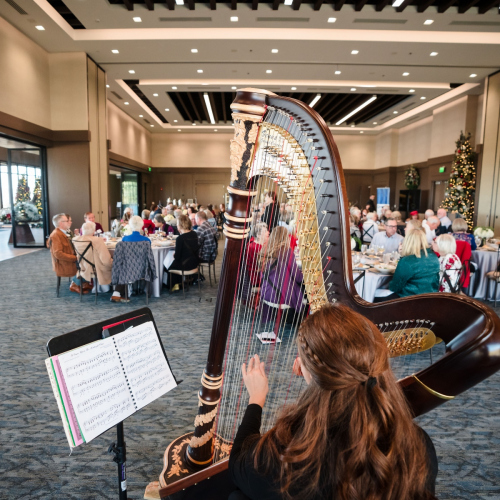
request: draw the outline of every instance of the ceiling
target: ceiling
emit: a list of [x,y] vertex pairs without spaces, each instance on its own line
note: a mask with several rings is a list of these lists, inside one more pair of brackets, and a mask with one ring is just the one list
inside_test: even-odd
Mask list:
[[[0,15],[49,52],[84,51],[107,72],[109,99],[152,133],[230,131],[229,106],[236,88],[257,87],[300,99],[309,104],[319,94],[320,98],[314,106],[337,133],[357,133],[376,134],[389,127],[400,127],[431,114],[434,108],[468,94],[481,92],[484,78],[500,69],[500,0],[404,0],[399,7],[392,6],[393,0],[294,0],[276,1],[250,0],[245,2],[206,0],[0,0]],[[339,126],[335,123],[374,96],[378,97]],[[211,123],[204,94],[213,110],[215,123]],[[46,29],[39,31],[34,27],[41,25]]]

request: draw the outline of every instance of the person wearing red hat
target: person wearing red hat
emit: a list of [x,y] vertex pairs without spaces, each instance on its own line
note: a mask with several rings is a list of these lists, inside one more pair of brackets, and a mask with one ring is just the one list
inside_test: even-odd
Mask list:
[[418,218],[418,211],[413,211],[411,212],[410,213],[411,219],[418,220],[419,216]]

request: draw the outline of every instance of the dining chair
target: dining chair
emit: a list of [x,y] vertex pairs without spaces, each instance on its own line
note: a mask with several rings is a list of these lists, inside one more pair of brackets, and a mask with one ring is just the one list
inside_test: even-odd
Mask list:
[[[98,292],[98,281],[95,263],[90,260],[94,255],[93,251],[92,242],[83,240],[76,242],[70,241],[77,258],[76,266],[77,268],[77,278],[79,275],[80,281],[80,301],[82,301],[83,294],[82,271],[82,262],[84,262],[83,267],[89,265],[92,271],[91,275],[94,282],[95,292],[95,303],[97,306]],[[81,242],[85,247],[82,252],[78,247]],[[92,254],[92,257],[89,256]]]
[[[185,298],[185,283],[187,283],[189,291],[189,285],[194,281],[195,275],[199,275],[197,281],[199,290],[200,298],[201,296],[201,287],[200,285],[201,281],[200,277],[201,273],[200,264],[197,268],[190,270],[173,270],[175,269],[168,270],[168,274],[173,274],[181,276],[182,289],[183,293],[183,298]],[[172,277],[169,280],[170,286],[169,284],[169,289],[170,295],[172,292]]]

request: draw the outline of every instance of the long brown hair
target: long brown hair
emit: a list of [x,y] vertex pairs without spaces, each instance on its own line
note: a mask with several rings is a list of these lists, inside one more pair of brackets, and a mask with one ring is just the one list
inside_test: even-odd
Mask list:
[[287,228],[282,226],[277,226],[271,231],[267,246],[262,248],[259,254],[261,264],[262,261],[269,262],[285,255],[290,248],[290,237]]
[[260,438],[255,449],[254,466],[265,473],[279,466],[281,491],[286,496],[304,499],[312,497],[333,498],[340,500],[419,500],[431,498],[425,489],[428,468],[423,436],[412,420],[409,408],[389,366],[388,352],[384,338],[376,326],[359,314],[344,306],[326,306],[310,316],[301,324],[297,339],[299,356],[312,377],[311,383],[295,404],[284,408],[275,426]]

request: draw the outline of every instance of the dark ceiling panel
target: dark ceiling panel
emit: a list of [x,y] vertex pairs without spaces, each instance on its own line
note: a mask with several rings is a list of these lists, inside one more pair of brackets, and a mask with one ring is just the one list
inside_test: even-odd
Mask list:
[[124,81],[144,103],[158,117],[162,123],[168,123],[168,121],[143,93],[139,87],[139,80],[124,80]]
[[65,20],[73,29],[86,29],[85,27],[63,2],[64,1],[58,0],[48,0],[48,2]]

